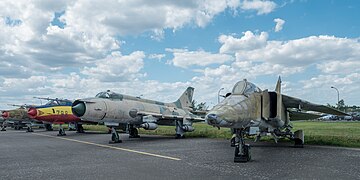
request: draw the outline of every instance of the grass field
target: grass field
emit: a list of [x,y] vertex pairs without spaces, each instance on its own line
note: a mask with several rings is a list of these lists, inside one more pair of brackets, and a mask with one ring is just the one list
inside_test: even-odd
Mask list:
[[[299,122],[293,122],[294,130],[303,129],[305,134],[305,144],[320,145],[327,145],[349,147],[360,147],[360,122],[329,122],[307,121]],[[222,128],[219,130],[206,124],[198,123],[194,123],[195,131],[193,132],[186,133],[186,137],[197,137],[218,138],[227,139],[231,138],[230,130],[226,128]],[[171,135],[175,134],[175,126],[160,126],[159,128],[153,131],[149,131],[141,129],[139,133],[142,134]],[[107,128],[104,126],[85,125],[84,127],[85,129],[101,131],[107,131]],[[270,138],[264,138],[264,140],[273,140]]]

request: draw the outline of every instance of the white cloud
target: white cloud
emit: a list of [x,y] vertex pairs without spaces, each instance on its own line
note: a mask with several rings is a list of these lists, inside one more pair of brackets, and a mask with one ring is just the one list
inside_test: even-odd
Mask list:
[[151,54],[147,57],[150,59],[158,59],[156,60],[160,61],[167,55],[163,54]]
[[277,18],[275,19],[274,20],[275,24],[276,22],[275,28],[275,32],[278,32],[282,30],[283,28],[284,23],[285,25],[285,21],[283,19]]
[[[319,64],[323,62],[340,61],[338,60],[355,62],[360,58],[360,44],[358,39],[341,38],[332,36],[313,36],[287,41],[263,41],[260,34],[254,36],[251,32],[247,32],[240,39],[229,36],[226,38],[220,38],[220,42],[223,43],[220,49],[220,52],[236,52],[236,56],[237,60],[250,61],[267,62],[273,64],[279,64],[288,67],[304,67],[313,64]],[[250,41],[245,41],[242,39],[254,39],[255,43]]]
[[264,32],[261,32],[259,36],[254,34],[250,31],[246,31],[240,39],[232,36],[224,35],[219,36],[218,41],[223,44],[222,45],[220,49],[220,53],[230,53],[242,50],[246,51],[251,50],[258,49],[263,47],[266,45],[268,37],[268,33]]
[[112,82],[127,81],[136,79],[144,75],[139,72],[143,67],[144,63],[143,62],[143,58],[145,58],[145,54],[141,51],[137,51],[127,55],[123,55],[119,52],[113,52],[105,58],[95,62],[96,67],[84,67],[81,73],[88,76],[107,82]]
[[176,66],[184,68],[194,65],[202,66],[206,66],[212,64],[220,64],[233,60],[233,57],[229,55],[223,54],[213,54],[202,50],[196,51],[189,51],[186,49],[165,49],[169,52],[172,52],[174,57],[171,62]]
[[360,59],[358,59],[354,58],[354,60],[344,61],[336,61],[324,62],[320,64],[317,65],[317,68],[323,72],[325,73],[342,74],[347,74],[351,73],[360,72]]
[[360,98],[358,91],[360,87],[360,73],[356,72],[355,73],[351,73],[343,76],[339,75],[319,75],[311,78],[307,80],[301,80],[300,82],[303,88],[299,89],[297,93],[307,97],[315,102],[326,102],[332,104],[336,104],[337,100],[337,92],[329,87],[333,86],[337,87],[340,93],[340,99],[344,99],[346,104],[353,105],[352,103],[357,103]]
[[272,1],[264,0],[244,0],[241,4],[241,9],[248,10],[256,10],[258,15],[267,14],[273,11],[274,11],[277,6],[277,4]]

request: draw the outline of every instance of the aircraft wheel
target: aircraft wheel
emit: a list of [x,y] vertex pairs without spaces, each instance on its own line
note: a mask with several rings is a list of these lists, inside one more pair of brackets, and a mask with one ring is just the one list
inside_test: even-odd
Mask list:
[[251,160],[250,150],[250,146],[251,145],[247,144],[243,147],[244,154],[243,155],[239,154],[240,152],[240,148],[239,146],[235,146],[235,153],[234,162],[237,163],[245,163]]
[[136,128],[132,128],[129,135],[129,138],[140,138],[140,136],[138,134],[138,129]]
[[175,135],[175,139],[184,139],[185,137],[185,135],[177,134]]
[[111,144],[118,143],[122,143],[122,140],[118,139],[120,138],[114,134],[112,134],[111,139],[112,140],[108,142]]
[[231,138],[230,143],[231,143],[231,147],[235,147],[235,137],[233,138]]

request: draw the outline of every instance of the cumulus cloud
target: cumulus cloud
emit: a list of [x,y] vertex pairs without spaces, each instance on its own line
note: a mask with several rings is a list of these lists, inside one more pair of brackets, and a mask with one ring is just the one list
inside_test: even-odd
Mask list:
[[246,31],[241,38],[236,38],[230,35],[223,35],[219,36],[218,41],[223,44],[222,45],[220,49],[220,53],[231,53],[242,50],[245,51],[257,49],[261,48],[266,45],[268,37],[268,33],[262,31],[260,35],[256,35],[250,31]]
[[160,61],[161,60],[167,55],[163,54],[151,54],[147,57],[150,59],[156,59]]
[[325,73],[336,74],[347,74],[356,72],[360,72],[360,61],[355,58],[352,59],[354,60],[342,61],[336,61],[324,62],[320,64],[317,64],[317,68],[323,72]]
[[95,67],[84,67],[81,73],[90,77],[98,79],[102,81],[111,82],[127,81],[135,79],[139,77],[144,76],[140,72],[144,65],[143,60],[145,56],[144,52],[140,51],[136,51],[128,55],[123,55],[119,52],[113,52],[105,58],[95,62]]
[[277,6],[277,5],[275,2],[266,0],[244,0],[241,4],[241,9],[246,10],[256,10],[258,15],[267,14],[273,11],[274,11]]
[[[358,103],[357,99],[360,99],[360,96],[358,92],[359,88],[360,80],[360,75],[357,71],[353,73],[351,73],[344,75],[333,75],[327,74],[323,75],[319,75],[306,80],[302,80],[300,81],[302,88],[295,93],[308,96],[307,97],[315,102],[326,102],[332,104],[337,104],[337,93],[329,87],[334,86],[338,88],[340,93],[340,99],[344,99],[346,104],[351,103]],[[349,104],[352,105],[354,104]]]
[[283,28],[284,23],[285,25],[285,21],[283,19],[277,18],[275,19],[274,20],[275,24],[276,22],[275,28],[275,32],[278,32],[282,30]]
[[202,50],[196,51],[190,51],[186,49],[165,49],[169,52],[172,52],[174,57],[171,62],[176,66],[184,68],[186,68],[193,65],[202,66],[206,66],[212,64],[220,64],[233,60],[233,57],[229,55],[223,54],[213,54]]
[[236,38],[229,36],[220,40],[222,44],[219,52],[235,52],[237,60],[266,62],[274,64],[279,64],[288,67],[302,67],[314,64],[319,64],[323,62],[340,61],[338,60],[353,62],[357,61],[360,56],[360,44],[357,39],[342,38],[331,36],[322,35],[320,36],[313,36],[287,41],[258,41],[262,43],[256,43],[252,46],[251,42],[244,41],[241,39],[246,39],[248,36],[256,40],[262,39],[261,34],[253,36],[252,33],[247,33],[251,35],[251,36],[245,34],[240,38]]

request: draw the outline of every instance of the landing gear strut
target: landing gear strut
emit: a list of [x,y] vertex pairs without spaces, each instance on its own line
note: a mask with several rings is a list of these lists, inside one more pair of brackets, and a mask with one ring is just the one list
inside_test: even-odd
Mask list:
[[6,131],[6,126],[4,122],[1,126],[1,131]]
[[120,137],[118,133],[117,132],[113,126],[111,129],[111,141],[110,139],[109,144],[120,143],[123,141],[121,139],[120,141]]
[[53,129],[52,124],[45,124],[45,127],[46,131],[53,131]]
[[140,138],[140,135],[138,135],[138,129],[136,128],[134,128],[134,126],[130,124],[128,125],[129,137],[130,138]]
[[27,126],[27,131],[25,132],[34,132],[31,125],[32,124],[28,125]]
[[233,133],[231,140],[230,138],[230,143],[231,147],[235,147],[236,132],[236,129],[232,128],[231,129],[232,135]]
[[68,129],[69,131],[73,131],[77,130],[76,127],[76,123],[68,123]]
[[59,129],[60,127],[59,132],[57,135],[58,136],[66,136],[66,134],[64,128],[63,129],[62,125],[61,123]]
[[185,134],[185,132],[182,127],[183,125],[181,121],[177,121],[175,122],[176,124],[176,133],[175,137],[176,139],[180,139],[185,138],[184,132]]
[[235,153],[234,162],[239,162],[243,163],[247,162],[251,160],[250,150],[250,146],[249,144],[245,144],[244,137],[244,129],[236,129],[235,146]]
[[82,125],[83,124],[80,124],[76,123],[75,125],[77,133],[85,133],[84,129]]

